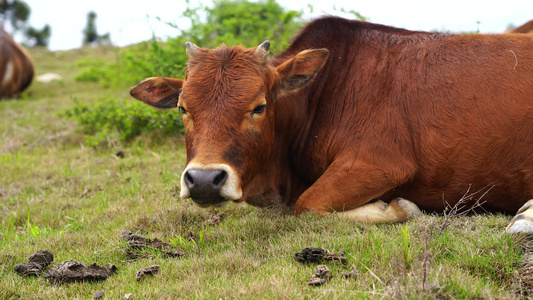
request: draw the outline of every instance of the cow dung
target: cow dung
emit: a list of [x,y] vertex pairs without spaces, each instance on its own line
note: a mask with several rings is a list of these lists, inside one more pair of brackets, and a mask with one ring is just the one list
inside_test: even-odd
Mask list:
[[341,251],[341,253],[326,253],[323,258],[325,260],[336,262],[337,261],[345,265],[347,264],[347,260],[344,256],[344,251]]
[[305,263],[306,262],[317,262],[321,260],[327,252],[327,251],[321,248],[304,248],[301,252],[297,253],[294,254],[294,259],[299,262]]
[[52,263],[54,258],[52,253],[48,251],[44,250],[39,250],[33,254],[29,257],[28,262],[18,264],[14,267],[15,271],[20,275],[24,277],[31,276],[38,276],[43,273],[44,270]]
[[160,268],[160,266],[158,265],[154,265],[152,266],[146,267],[139,270],[136,275],[136,280],[139,281],[147,275],[154,275],[158,273]]
[[315,268],[315,272],[314,275],[320,278],[322,278],[328,280],[332,277],[332,273],[330,269],[325,265],[319,265]]
[[79,281],[93,281],[104,280],[115,273],[118,268],[114,265],[109,263],[108,268],[100,266],[96,264],[87,265],[81,262],[74,260],[68,260],[61,263],[54,268],[47,271],[43,276],[48,280],[60,284],[68,282]]
[[40,265],[36,263],[26,262],[25,263],[21,263],[16,265],[14,268],[15,272],[16,272],[21,276],[25,277],[34,276],[39,276],[44,270],[44,268]]
[[309,279],[307,284],[310,286],[319,286],[325,284],[327,281],[324,279],[317,277],[313,275],[310,279]]
[[[123,230],[121,233],[121,238],[126,241],[129,248],[132,249],[137,249],[139,250],[145,248],[157,250],[162,252],[169,256],[178,258],[186,255],[186,253],[181,249],[170,243],[163,242],[156,238],[152,240],[142,236],[133,233],[127,230]],[[132,251],[128,251],[128,248],[125,253],[127,253],[135,258],[138,258],[138,256],[133,255]]]
[[305,263],[310,262],[318,262],[324,260],[336,262],[337,261],[343,264],[347,264],[347,260],[344,256],[345,252],[341,251],[340,253],[336,253],[328,252],[322,248],[305,248],[300,252],[294,254],[294,259],[299,262]]
[[46,250],[39,250],[30,256],[28,261],[32,263],[36,263],[44,267],[46,267],[50,265],[53,261],[54,257],[52,253]]
[[325,265],[318,265],[315,269],[313,276],[308,280],[308,285],[313,286],[318,286],[322,285],[332,278],[332,273],[330,269]]

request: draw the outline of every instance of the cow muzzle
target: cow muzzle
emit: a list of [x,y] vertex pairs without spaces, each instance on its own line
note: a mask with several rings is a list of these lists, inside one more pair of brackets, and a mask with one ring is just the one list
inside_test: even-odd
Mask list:
[[195,163],[190,163],[182,174],[180,198],[190,198],[198,205],[202,207],[215,206],[220,206],[224,205],[231,200],[237,200],[241,198],[242,194],[235,171],[230,166],[223,164],[203,165]]

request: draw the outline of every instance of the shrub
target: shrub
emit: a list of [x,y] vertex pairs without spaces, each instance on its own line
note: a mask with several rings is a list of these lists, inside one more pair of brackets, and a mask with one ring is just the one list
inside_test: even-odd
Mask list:
[[[182,16],[191,22],[190,30],[182,30],[180,35],[163,43],[154,39],[119,50],[115,61],[107,63],[101,60],[87,59],[78,63],[84,70],[76,76],[76,80],[98,82],[107,86],[128,88],[147,77],[160,76],[183,78],[187,60],[185,44],[189,39],[201,47],[213,48],[225,43],[229,45],[241,44],[247,47],[256,47],[268,38],[272,43],[272,53],[285,48],[301,25],[300,12],[284,10],[275,0],[252,2],[245,0],[220,0],[215,2],[213,8],[200,7],[187,9]],[[176,134],[183,127],[181,118],[176,111],[164,111],[156,110],[132,99],[124,100],[111,100],[89,105],[77,103],[64,114],[77,120],[82,131],[86,133],[85,139],[86,145],[97,146],[108,140],[109,136],[118,135],[119,140],[126,141],[144,132],[157,131],[166,134]]]
[[89,146],[97,146],[102,144],[110,136],[117,136],[120,141],[129,141],[136,136],[149,132],[166,135],[180,134],[183,129],[183,125],[181,116],[177,110],[159,110],[148,106],[137,101],[110,99],[99,102],[84,105],[75,100],[74,106],[66,110],[62,114],[66,116],[77,120],[80,130],[85,133],[85,143]]
[[[214,2],[214,8],[203,8],[189,9],[184,13],[191,20],[191,29],[182,33],[184,38],[206,48],[214,48],[223,43],[229,45],[240,44],[247,47],[253,47],[257,46],[267,39],[271,41],[271,51],[275,53],[280,52],[288,45],[303,23],[300,17],[303,11],[286,10],[274,0],[252,2],[245,0],[219,0]],[[206,15],[206,21],[202,23],[200,15]]]
[[83,60],[79,61],[75,64],[76,66],[83,67],[82,71],[76,75],[75,79],[79,81],[98,82],[103,82],[108,81],[113,77],[109,75],[109,70],[107,67],[106,62],[102,59],[87,58]]

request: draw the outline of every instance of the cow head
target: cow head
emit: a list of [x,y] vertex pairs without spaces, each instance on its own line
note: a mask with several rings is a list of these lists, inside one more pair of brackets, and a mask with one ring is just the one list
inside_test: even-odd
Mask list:
[[189,61],[185,80],[160,77],[149,78],[136,85],[130,92],[133,97],[153,106],[161,108],[179,108],[183,118],[187,156],[187,165],[181,177],[181,198],[191,198],[200,206],[223,205],[229,200],[242,201],[246,193],[247,185],[261,170],[269,157],[274,139],[274,102],[279,95],[293,92],[304,86],[313,79],[327,59],[328,51],[324,49],[308,50],[299,53],[277,67],[273,66],[268,59],[270,43],[267,41],[255,48],[245,49],[239,46],[229,48],[225,46],[212,50],[200,48],[190,42],[186,44]]

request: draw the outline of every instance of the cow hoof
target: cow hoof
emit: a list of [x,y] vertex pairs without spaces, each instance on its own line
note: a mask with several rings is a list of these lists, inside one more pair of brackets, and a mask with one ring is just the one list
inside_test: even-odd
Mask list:
[[529,209],[532,205],[533,207],[533,199],[532,199],[527,202],[518,210],[517,215],[522,213]]
[[405,212],[408,220],[415,218],[416,217],[424,215],[417,205],[410,201],[402,198],[396,198],[397,201],[398,199],[398,204]]
[[533,221],[532,219],[521,214],[516,216],[515,216],[508,226],[506,228],[506,232],[509,233],[520,233],[533,234]]
[[531,199],[522,206],[518,211],[516,216],[512,219],[510,223],[506,228],[506,232],[511,233],[520,233],[533,234],[533,199]]

